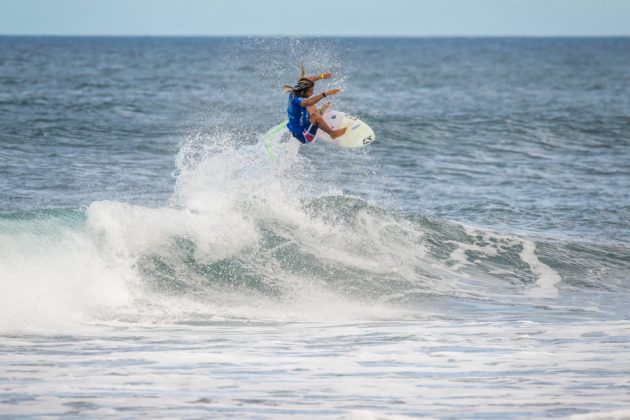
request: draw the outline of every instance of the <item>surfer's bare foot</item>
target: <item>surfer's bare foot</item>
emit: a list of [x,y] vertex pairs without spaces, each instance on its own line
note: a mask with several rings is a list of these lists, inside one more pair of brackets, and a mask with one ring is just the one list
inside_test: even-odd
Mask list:
[[341,136],[346,133],[347,127],[345,127],[337,130],[334,130],[331,136],[332,139],[334,139]]

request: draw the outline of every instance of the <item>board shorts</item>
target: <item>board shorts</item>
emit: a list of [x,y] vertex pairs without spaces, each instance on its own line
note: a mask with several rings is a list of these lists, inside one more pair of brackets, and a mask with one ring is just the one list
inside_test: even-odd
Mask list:
[[299,141],[304,144],[314,141],[318,128],[319,127],[315,124],[311,124],[307,129],[304,129],[302,133],[298,135],[294,133],[292,133],[295,138]]

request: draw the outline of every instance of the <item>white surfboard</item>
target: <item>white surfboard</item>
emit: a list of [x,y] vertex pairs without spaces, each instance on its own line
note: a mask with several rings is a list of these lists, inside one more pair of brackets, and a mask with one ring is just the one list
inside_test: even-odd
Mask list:
[[364,122],[358,118],[338,111],[329,111],[324,114],[324,119],[329,126],[333,129],[337,129],[347,127],[346,133],[342,136],[333,139],[326,133],[323,130],[319,129],[316,134],[317,139],[345,148],[360,148],[372,143],[375,139],[374,131]]

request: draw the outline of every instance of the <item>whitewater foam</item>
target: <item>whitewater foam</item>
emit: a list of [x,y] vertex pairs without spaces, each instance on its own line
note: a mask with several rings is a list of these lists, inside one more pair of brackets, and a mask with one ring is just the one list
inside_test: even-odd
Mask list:
[[[13,333],[28,331],[47,333],[73,328],[84,321],[91,319],[91,315],[112,307],[129,304],[133,295],[128,286],[137,280],[135,272],[128,266],[119,264],[116,260],[105,256],[88,234],[82,228],[67,228],[51,233],[17,233],[0,235],[0,286],[4,292],[0,296],[0,332]],[[47,220],[54,224],[55,220]]]

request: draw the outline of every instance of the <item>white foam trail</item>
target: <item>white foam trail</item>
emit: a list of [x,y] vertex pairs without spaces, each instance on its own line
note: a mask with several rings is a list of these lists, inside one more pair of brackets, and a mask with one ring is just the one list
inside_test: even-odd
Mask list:
[[560,275],[548,266],[540,261],[536,254],[536,246],[534,242],[529,240],[523,240],[523,248],[520,254],[520,258],[529,265],[533,273],[535,273],[538,277],[537,286],[529,291],[531,295],[537,297],[552,298],[558,296],[558,290],[556,286],[562,280]]
[[[559,274],[550,267],[540,261],[536,253],[536,243],[530,240],[475,228],[469,226],[461,225],[468,237],[472,238],[472,243],[450,242],[457,246],[450,254],[448,260],[453,263],[451,269],[459,270],[476,264],[470,261],[468,252],[473,253],[477,261],[483,261],[490,257],[496,257],[516,247],[521,247],[519,254],[520,259],[529,266],[530,271],[536,278],[535,286],[527,289],[528,296],[543,298],[552,298],[558,296],[558,290],[556,286],[562,280]],[[478,273],[477,275],[491,274],[496,276],[509,275],[509,271],[497,268],[485,273]]]

